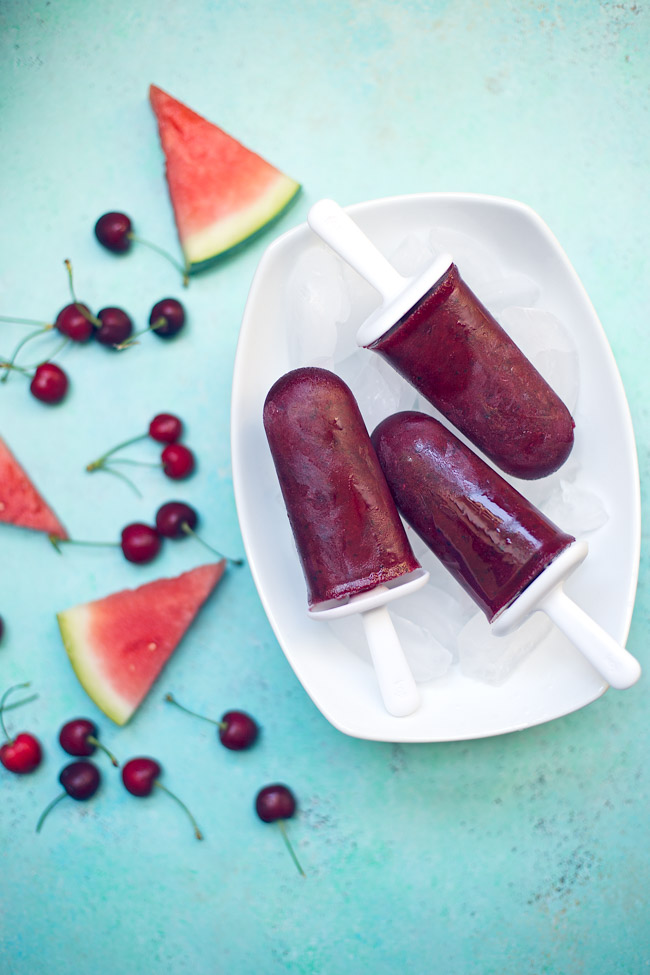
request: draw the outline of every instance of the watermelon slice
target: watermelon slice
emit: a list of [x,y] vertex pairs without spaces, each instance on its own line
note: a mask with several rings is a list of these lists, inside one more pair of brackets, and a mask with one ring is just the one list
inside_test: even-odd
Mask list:
[[280,214],[300,190],[299,184],[217,127],[153,84],[150,88],[150,101],[158,123],[160,137],[166,160],[166,173],[180,241],[188,269],[195,272],[256,234]]
[[4,442],[0,438],[0,521],[53,535],[64,540],[68,537],[66,530]]
[[93,701],[117,724],[126,724],[140,704],[207,598],[222,577],[227,562],[221,562],[204,565],[174,578],[164,578],[143,585],[133,590],[127,589],[97,600],[76,606],[56,615],[63,642],[77,677]]

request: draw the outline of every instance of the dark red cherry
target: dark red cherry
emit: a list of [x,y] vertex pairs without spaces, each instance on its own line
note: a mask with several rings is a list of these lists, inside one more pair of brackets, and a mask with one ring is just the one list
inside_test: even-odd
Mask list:
[[66,795],[78,801],[84,801],[92,797],[97,791],[101,782],[101,776],[99,770],[93,763],[84,760],[71,763],[64,767],[59,776],[59,781],[65,791],[53,800],[46,808],[38,820],[36,831],[39,832],[46,818],[50,812]]
[[39,741],[31,734],[24,732],[18,734],[0,746],[0,761],[7,770],[17,774],[27,774],[32,772],[40,765],[42,758],[42,750]]
[[166,413],[156,414],[150,423],[149,428],[149,436],[158,442],[168,444],[173,443],[181,437],[183,430],[183,425],[181,420],[174,415]]
[[35,398],[49,405],[57,404],[62,401],[66,394],[68,387],[68,378],[64,370],[52,362],[45,362],[37,367],[30,384],[30,391]]
[[296,801],[294,795],[288,787],[282,784],[272,784],[261,789],[257,795],[255,805],[257,814],[264,823],[272,823],[277,822],[287,849],[291,856],[296,867],[302,876],[305,875],[288,837],[285,826],[285,820],[293,816],[296,809]]
[[173,443],[163,449],[161,456],[164,473],[172,479],[183,479],[189,476],[193,472],[195,465],[195,461],[193,453],[188,448],[181,444]]
[[95,336],[98,342],[107,346],[118,345],[127,340],[132,333],[133,327],[130,317],[121,309],[114,307],[108,307],[99,311],[97,318],[103,323],[95,331]]
[[132,224],[130,219],[126,214],[118,212],[109,212],[104,214],[97,220],[94,230],[97,240],[106,248],[115,253],[125,253],[131,245]]
[[153,306],[149,319],[149,325],[156,335],[162,338],[168,338],[178,334],[185,322],[185,311],[183,305],[177,300],[173,298],[164,298]]
[[141,564],[151,561],[159,552],[161,545],[161,538],[156,529],[143,523],[133,523],[125,526],[121,534],[121,546],[125,558],[132,563]]
[[61,333],[75,342],[84,343],[90,339],[95,331],[95,327],[90,320],[90,311],[86,305],[71,303],[63,308],[59,313],[55,322],[55,326]]
[[198,522],[198,514],[191,506],[183,502],[172,501],[164,504],[159,508],[156,514],[156,527],[159,533],[166,538],[177,539],[185,537],[188,533],[186,526],[191,530],[195,529]]
[[259,729],[254,719],[244,712],[238,711],[229,711],[222,716],[221,725],[218,732],[221,743],[230,750],[243,750],[249,748],[257,738]]
[[122,769],[122,777],[125,788],[133,795],[139,797],[149,796],[153,790],[157,778],[161,773],[161,767],[158,762],[150,758],[141,757],[132,759],[126,762]]
[[282,784],[272,784],[261,789],[257,794],[255,806],[258,817],[267,823],[290,818],[294,815],[296,808],[296,801],[294,795],[288,787]]
[[67,722],[61,729],[59,735],[59,741],[63,749],[69,754],[83,757],[92,755],[98,747],[107,754],[116,768],[119,764],[112,754],[98,739],[98,730],[97,725],[88,719],[78,718]]
[[122,772],[123,785],[130,793],[138,797],[145,797],[150,795],[155,786],[166,793],[185,811],[193,826],[196,838],[202,840],[203,836],[192,814],[186,805],[160,781],[161,767],[157,761],[147,757],[140,757],[129,760],[123,767]]

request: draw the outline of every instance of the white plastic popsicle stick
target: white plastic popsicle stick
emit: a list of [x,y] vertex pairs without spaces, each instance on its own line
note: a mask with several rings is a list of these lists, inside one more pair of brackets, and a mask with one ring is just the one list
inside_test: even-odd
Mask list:
[[420,705],[420,694],[407,662],[388,609],[384,605],[360,614],[361,616],[379,687],[386,710],[396,717],[406,716],[414,712]]
[[450,254],[441,254],[421,273],[411,278],[402,276],[337,203],[329,199],[323,199],[312,206],[307,217],[308,223],[312,230],[382,295],[382,303],[359,327],[356,338],[358,346],[367,347],[377,340],[413,308],[416,304],[444,275],[453,262]]
[[405,595],[412,593],[426,584],[429,579],[429,572],[421,568],[402,577],[353,597],[346,601],[331,601],[309,610],[310,618],[325,622],[345,616],[359,614],[361,617],[382,699],[386,710],[395,717],[404,717],[416,710],[420,703],[420,695],[402,648],[386,604]]
[[380,293],[385,302],[390,302],[405,290],[410,281],[398,272],[337,203],[330,199],[322,199],[312,206],[307,217],[307,222],[313,231]]
[[611,686],[617,689],[630,688],[641,676],[641,668],[639,662],[571,599],[563,592],[563,584],[567,577],[586,557],[589,549],[585,541],[573,543],[553,561],[491,625],[497,635],[506,634],[519,626],[528,616],[537,611],[544,611],[549,617]]

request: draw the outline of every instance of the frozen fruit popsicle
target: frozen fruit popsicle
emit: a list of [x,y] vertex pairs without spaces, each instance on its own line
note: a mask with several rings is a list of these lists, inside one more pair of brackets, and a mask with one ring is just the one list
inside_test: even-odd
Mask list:
[[359,328],[357,343],[380,354],[459,430],[503,471],[521,478],[533,479],[549,475],[563,464],[572,449],[574,421],[564,404],[462,279],[449,255],[441,255],[424,273],[411,280],[400,275],[336,203],[324,199],[313,206],[308,216],[309,226],[381,293],[384,304]]
[[[331,372],[317,368],[298,368],[281,377],[268,392],[264,407],[264,425],[308,589],[308,601],[312,615],[320,619],[361,610],[386,706],[394,714],[411,712],[417,704],[417,692],[383,603],[425,583],[428,576],[421,568],[412,551],[354,397],[346,384]],[[392,660],[387,677],[376,653]]]
[[400,513],[486,614],[498,633],[514,629],[532,612],[544,610],[613,687],[629,687],[640,675],[639,663],[562,592],[562,581],[587,555],[587,546],[561,530],[432,416],[415,412],[402,412],[387,418],[376,429],[371,438]]

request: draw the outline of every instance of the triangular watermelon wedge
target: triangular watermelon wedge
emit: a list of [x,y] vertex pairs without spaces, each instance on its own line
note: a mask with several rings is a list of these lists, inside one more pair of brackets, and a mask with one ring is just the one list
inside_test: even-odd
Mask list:
[[279,215],[299,191],[300,185],[222,130],[156,86],[150,85],[150,101],[157,119],[160,137],[166,161],[166,174],[181,245],[189,271],[197,271],[256,234]]
[[226,561],[204,565],[176,577],[156,580],[134,589],[127,589],[59,613],[57,617],[64,645],[78,679],[95,704],[119,725],[125,724],[143,700],[165,664],[179,643],[203,604],[223,575]]
[[6,444],[0,438],[0,521],[22,527],[50,534],[62,539],[67,539],[67,532],[55,514],[38,491],[26,472],[18,462]]

